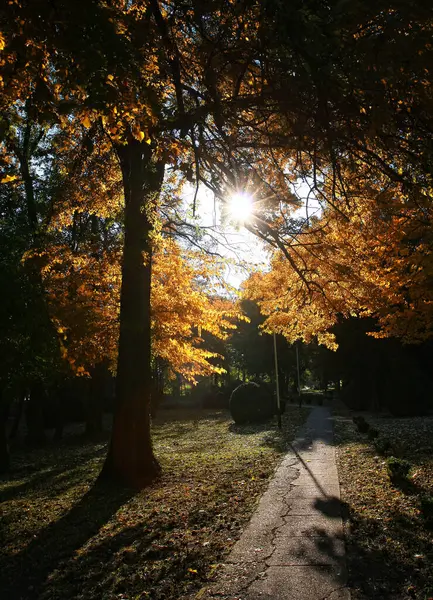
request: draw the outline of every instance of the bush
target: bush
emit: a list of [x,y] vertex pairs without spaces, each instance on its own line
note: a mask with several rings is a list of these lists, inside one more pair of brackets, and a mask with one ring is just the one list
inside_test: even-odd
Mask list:
[[[275,386],[267,382],[262,381],[258,378],[256,378],[251,381],[257,384],[265,392],[273,406],[273,415],[278,415],[278,408],[277,404],[276,391]],[[282,397],[280,392],[280,408],[281,414],[284,414],[286,409],[286,399]]]
[[366,420],[361,416],[354,416],[353,420],[357,427],[359,432],[362,433],[367,433],[370,427]]
[[391,448],[391,444],[389,440],[380,436],[375,438],[375,440],[374,445],[379,454],[384,455],[388,452],[389,452]]
[[366,422],[362,423],[361,422],[358,426],[358,431],[363,434],[368,433],[370,427],[368,423]]
[[230,400],[230,412],[232,417],[236,424],[255,423],[261,423],[270,419],[275,413],[275,403],[273,398],[263,386],[253,382],[249,382],[238,386],[232,393]]
[[379,431],[376,429],[372,427],[370,427],[368,433],[368,439],[373,440],[379,437]]
[[406,447],[403,441],[395,439],[394,439],[392,443],[392,454],[397,457],[401,458],[405,455],[406,451]]
[[391,480],[400,481],[406,479],[412,466],[410,462],[404,459],[399,458],[392,456],[387,459],[387,464],[390,475]]

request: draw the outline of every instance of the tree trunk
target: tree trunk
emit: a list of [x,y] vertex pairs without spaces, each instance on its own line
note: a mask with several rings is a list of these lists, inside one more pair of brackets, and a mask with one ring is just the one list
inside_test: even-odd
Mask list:
[[119,348],[116,385],[116,398],[111,445],[100,477],[117,480],[137,489],[144,487],[158,475],[160,468],[153,454],[150,431],[150,402],[152,382],[151,363],[151,329],[150,306],[151,280],[151,233],[157,198],[161,188],[164,174],[164,163],[152,161],[152,151],[147,144],[133,140],[117,149],[122,170],[125,200],[125,231],[122,271]]

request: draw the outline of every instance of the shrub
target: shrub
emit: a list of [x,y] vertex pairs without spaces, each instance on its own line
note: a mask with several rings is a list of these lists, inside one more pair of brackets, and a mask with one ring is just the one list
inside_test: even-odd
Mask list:
[[360,433],[364,433],[364,434],[368,432],[369,430],[369,424],[366,422],[365,422],[358,425],[358,430]]
[[410,462],[404,459],[399,458],[392,456],[387,459],[387,464],[391,479],[391,480],[400,481],[406,479],[412,466]]
[[401,458],[405,455],[406,449],[404,442],[403,441],[394,439],[392,443],[392,454],[397,457]]
[[248,422],[253,423],[261,423],[270,419],[275,413],[275,404],[273,399],[265,389],[257,383],[250,382],[238,386],[232,393],[230,400],[230,412],[232,417],[236,424],[244,424]]
[[381,436],[375,438],[374,445],[379,454],[385,455],[386,453],[390,451],[391,447],[391,444],[389,440],[383,437],[379,437]]
[[363,416],[359,415],[353,417],[353,421],[357,427],[358,431],[362,433],[367,433],[369,429],[369,425]]
[[379,431],[376,429],[372,427],[371,426],[368,432],[368,439],[372,440],[372,441],[378,437],[379,435]]

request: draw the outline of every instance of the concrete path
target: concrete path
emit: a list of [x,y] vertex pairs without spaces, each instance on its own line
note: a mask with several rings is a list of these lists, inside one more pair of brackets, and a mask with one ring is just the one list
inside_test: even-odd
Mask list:
[[345,551],[340,504],[340,490],[333,443],[332,421],[329,409],[325,407],[314,407],[311,412],[305,426],[278,468],[254,515],[239,541],[235,545],[216,583],[210,589],[200,591],[199,598],[233,600],[350,600],[350,594],[346,586]]

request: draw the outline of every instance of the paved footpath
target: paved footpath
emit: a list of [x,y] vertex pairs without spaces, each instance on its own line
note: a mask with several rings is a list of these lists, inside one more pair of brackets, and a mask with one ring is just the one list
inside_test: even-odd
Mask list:
[[330,410],[325,407],[314,407],[311,412],[305,426],[278,468],[246,529],[229,556],[216,583],[199,594],[200,599],[239,600],[350,600],[350,592],[346,587],[345,550],[340,505],[340,490],[333,443],[333,430]]

